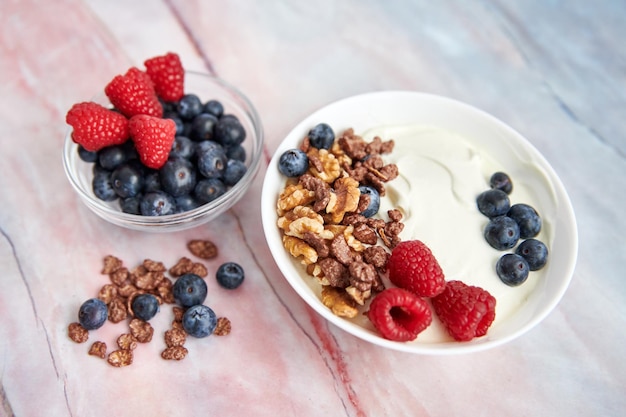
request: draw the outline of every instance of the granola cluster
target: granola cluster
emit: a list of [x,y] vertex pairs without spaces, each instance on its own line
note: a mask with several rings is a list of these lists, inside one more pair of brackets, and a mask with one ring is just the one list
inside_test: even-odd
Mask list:
[[[162,262],[146,259],[137,267],[130,269],[125,266],[122,260],[111,254],[104,257],[101,274],[108,276],[110,282],[103,285],[98,292],[98,296],[108,307],[108,320],[113,323],[128,321],[128,331],[119,335],[116,341],[116,348],[107,354],[107,344],[102,341],[94,341],[87,354],[106,360],[113,367],[124,367],[132,364],[134,352],[138,344],[152,342],[154,330],[151,324],[134,316],[132,309],[132,301],[138,295],[148,293],[154,295],[160,304],[175,304],[175,300],[172,292],[173,280],[187,273],[193,273],[203,278],[208,276],[207,267],[202,263],[196,262],[185,256],[181,257],[174,266],[168,269]],[[173,305],[174,318],[171,328],[164,333],[165,349],[161,352],[162,359],[173,360],[183,360],[188,352],[184,345],[187,335],[182,325],[184,310],[181,306]],[[217,247],[209,240],[191,240],[187,246],[192,254],[203,259],[211,259],[217,257]],[[89,331],[76,322],[68,325],[68,337],[76,343],[85,343],[89,337]],[[214,333],[221,336],[228,334],[231,328],[230,320],[221,316],[218,320],[219,332]]]
[[353,129],[348,129],[337,138],[329,149],[319,149],[311,146],[306,136],[300,148],[308,156],[309,168],[300,178],[289,178],[277,201],[278,226],[282,232],[282,242],[287,251],[304,265],[308,274],[317,279],[322,286],[322,301],[335,315],[351,318],[358,314],[358,307],[363,305],[373,294],[384,289],[382,277],[385,272],[390,250],[400,242],[400,233],[403,229],[402,214],[399,210],[389,210],[386,220],[379,217],[366,217],[362,214],[370,204],[370,195],[361,192],[359,188],[363,184],[375,188],[382,197],[386,194],[385,184],[399,176],[396,164],[385,164],[382,155],[390,153],[394,146],[393,140],[383,141],[379,136],[368,142],[354,133]]

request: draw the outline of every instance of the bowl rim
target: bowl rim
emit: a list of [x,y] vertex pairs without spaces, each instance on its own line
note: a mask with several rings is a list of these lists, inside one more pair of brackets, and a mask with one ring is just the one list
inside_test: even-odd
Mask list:
[[[268,165],[263,183],[262,196],[262,220],[265,236],[273,258],[288,283],[305,302],[319,314],[333,324],[354,336],[375,345],[402,352],[431,355],[444,355],[477,352],[496,347],[511,341],[526,333],[546,318],[560,302],[572,280],[578,254],[578,233],[575,215],[571,201],[563,184],[552,166],[531,142],[511,127],[491,114],[458,100],[435,94],[406,90],[389,90],[364,93],[340,99],[323,106],[304,118],[293,127],[278,145]],[[396,342],[385,339],[356,324],[335,315],[323,304],[304,282],[302,272],[293,276],[288,273],[293,264],[283,247],[280,255],[274,254],[275,239],[280,233],[276,224],[277,215],[275,209],[276,199],[280,190],[276,190],[276,184],[272,181],[278,174],[270,169],[276,165],[281,152],[291,147],[294,134],[312,126],[313,121],[320,122],[320,113],[328,112],[334,108],[365,101],[386,100],[397,96],[410,97],[416,100],[422,100],[442,103],[455,109],[473,114],[503,131],[517,142],[523,143],[526,148],[541,164],[541,168],[546,171],[559,198],[559,217],[556,221],[568,236],[564,243],[569,257],[565,268],[560,273],[562,278],[553,295],[526,323],[506,336],[495,339],[489,338],[489,334],[480,338],[476,338],[469,342],[413,343]]]
[[[145,216],[126,213],[111,207],[91,194],[82,187],[73,169],[75,163],[79,162],[75,155],[78,145],[71,139],[72,127],[68,126],[65,134],[62,153],[64,170],[69,182],[85,204],[99,216],[113,224],[131,229],[147,231],[158,231],[162,229],[175,227],[179,230],[194,227],[215,217],[207,215],[225,206],[224,211],[236,203],[243,195],[252,182],[258,172],[263,153],[265,137],[261,119],[256,108],[249,98],[238,88],[221,78],[211,74],[187,69],[184,74],[199,79],[206,79],[228,92],[235,101],[240,101],[244,104],[237,103],[241,111],[245,113],[254,129],[254,135],[255,139],[250,157],[250,163],[243,177],[224,194],[212,201],[189,211],[161,216]],[[106,99],[102,92],[92,97],[92,101]],[[206,221],[199,222],[200,218]]]

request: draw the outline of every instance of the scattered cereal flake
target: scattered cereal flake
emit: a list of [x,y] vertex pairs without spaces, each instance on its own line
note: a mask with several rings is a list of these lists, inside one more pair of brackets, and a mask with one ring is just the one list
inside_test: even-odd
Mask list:
[[149,259],[145,259],[142,264],[146,269],[147,271],[154,272],[165,272],[167,269],[162,262]]
[[133,360],[133,352],[130,350],[120,349],[112,352],[108,355],[107,362],[115,367],[122,367],[127,366],[132,364]]
[[178,277],[184,274],[191,272],[194,264],[192,260],[187,257],[181,257],[175,265],[169,269],[169,273],[174,277]]
[[185,311],[182,307],[176,306],[174,306],[172,310],[173,310],[174,316],[174,320],[178,322],[182,322],[182,319]]
[[137,339],[131,334],[125,333],[120,335],[117,339],[117,344],[120,349],[125,350],[134,350],[137,346]]
[[106,353],[107,347],[105,342],[99,341],[97,341],[92,344],[88,353],[89,355],[96,356],[102,359],[106,358]]
[[203,240],[195,239],[197,240],[192,240],[186,245],[192,254],[203,259],[210,259],[214,258],[218,255],[218,251],[216,245],[212,242],[208,240]]
[[208,275],[208,271],[206,267],[203,264],[199,263],[194,263],[190,272],[191,273],[195,274],[203,278],[207,277]]
[[137,318],[133,318],[130,323],[129,326],[131,333],[136,339],[139,343],[147,343],[151,341],[154,331],[153,327],[147,322]]
[[77,343],[83,343],[87,341],[89,334],[87,330],[81,326],[79,322],[73,322],[68,327],[68,335],[70,339]]
[[183,346],[186,340],[186,332],[182,329],[177,327],[173,327],[172,329],[166,331],[164,336],[165,342],[167,347]]
[[231,323],[229,319],[225,317],[219,317],[217,320],[217,325],[215,329],[213,334],[217,336],[224,336],[228,335],[231,331]]
[[188,352],[188,350],[183,346],[173,346],[165,349],[161,354],[162,358],[168,360],[181,360],[185,358]]
[[120,268],[113,272],[109,274],[109,277],[112,283],[118,286],[122,286],[127,283],[127,281],[129,278],[129,272],[128,268],[124,267],[120,267]]
[[117,297],[112,301],[108,305],[108,320],[114,323],[118,323],[126,319],[128,315],[124,300],[123,298]]
[[98,294],[98,298],[104,302],[105,304],[109,304],[117,295],[117,288],[115,285],[111,284],[106,284],[101,287],[101,288]]
[[101,272],[103,274],[110,274],[116,271],[120,268],[122,267],[123,263],[120,259],[112,255],[108,255],[104,258],[103,267],[103,268]]

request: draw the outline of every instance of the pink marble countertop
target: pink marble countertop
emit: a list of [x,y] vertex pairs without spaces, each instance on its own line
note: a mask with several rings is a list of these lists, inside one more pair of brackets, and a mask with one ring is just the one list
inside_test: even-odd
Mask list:
[[[619,416],[626,410],[626,287],[622,273],[626,262],[626,217],[623,213],[626,191],[626,48],[626,5],[620,1],[419,1],[268,2],[69,0],[51,2],[5,0],[0,3],[0,264],[2,268],[0,299],[0,416],[477,416]],[[269,253],[260,223],[260,190],[269,157],[290,128],[311,112],[328,103],[357,93],[395,89],[423,91],[459,99],[491,113],[521,132],[545,155],[565,184],[577,214],[580,240],[578,262],[572,283],[562,301],[543,323],[518,339],[489,351],[455,356],[423,356],[391,351],[366,343],[327,323],[301,300],[284,279]],[[266,136],[266,157],[251,189],[240,203],[206,227],[165,235],[144,234],[111,226],[92,214],[78,199],[64,175],[61,156],[65,114],[72,104],[92,96],[114,75],[166,51],[178,52],[187,68],[215,73],[240,88],[259,109]],[[75,344],[66,336],[80,303],[96,293],[106,278],[99,274],[104,254],[116,254],[130,267],[149,257],[170,265],[186,253],[186,242],[193,238],[208,238],[220,244],[220,258],[207,264],[211,269],[226,259],[241,263],[246,271],[246,284],[236,292],[223,292],[210,281],[214,307],[233,321],[233,331],[228,337],[188,340],[188,358],[179,362],[160,359],[164,344],[160,335],[172,316],[158,317],[154,342],[136,348],[134,365],[117,369],[87,354],[88,344]],[[112,342],[119,326],[98,335]]]

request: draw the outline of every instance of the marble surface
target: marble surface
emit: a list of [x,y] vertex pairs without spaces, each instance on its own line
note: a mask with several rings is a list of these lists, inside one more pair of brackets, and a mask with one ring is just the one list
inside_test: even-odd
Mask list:
[[[626,410],[626,288],[622,272],[626,261],[626,218],[623,214],[626,174],[626,3],[618,0],[440,1],[333,1],[305,2],[191,1],[3,0],[0,5],[0,264],[2,268],[0,299],[0,416],[209,415],[232,416],[589,416],[619,416]],[[568,190],[577,215],[580,240],[578,262],[571,286],[556,309],[535,329],[504,346],[475,354],[442,357],[412,355],[374,347],[330,325],[304,304],[280,274],[268,251],[260,223],[260,188],[270,155],[287,132],[310,112],[334,100],[359,93],[390,89],[404,89],[435,93],[461,100],[493,114],[526,136],[552,164]],[[240,203],[208,226],[168,235],[145,234],[111,226],[90,213],[73,192],[63,172],[61,153],[65,114],[72,104],[90,97],[114,75],[166,51],[176,51],[189,69],[211,72],[225,78],[246,93],[259,110],[266,134],[266,157],[251,190]],[[82,301],[96,292],[105,279],[99,273],[104,254],[117,254],[130,266],[150,257],[171,264],[186,253],[185,243],[192,238],[219,240],[221,255],[210,267],[228,259],[242,263],[248,277],[239,292],[223,293],[211,282],[215,307],[233,320],[233,333],[227,337],[188,341],[189,356],[180,363],[159,358],[164,345],[158,332],[153,343],[137,348],[134,365],[118,370],[87,354],[88,344],[77,345],[67,338],[67,328]],[[98,334],[111,342],[119,327]],[[166,327],[171,317],[161,316],[154,328]]]

